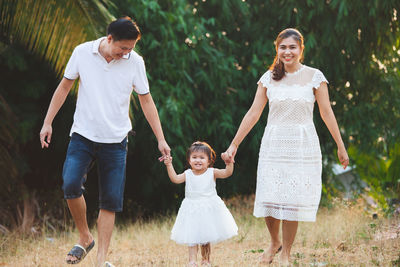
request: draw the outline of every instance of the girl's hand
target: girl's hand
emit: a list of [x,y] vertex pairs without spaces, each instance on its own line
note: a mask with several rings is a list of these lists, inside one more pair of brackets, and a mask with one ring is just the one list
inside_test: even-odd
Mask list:
[[347,169],[345,168],[347,167],[349,163],[349,159],[346,149],[343,147],[339,147],[338,150],[338,158],[343,167],[343,169]]
[[171,156],[167,155],[162,157],[164,158],[163,159],[159,161],[164,161],[164,163],[167,167],[168,166],[172,164],[172,160],[173,158]]
[[235,162],[234,159],[235,156],[237,151],[237,147],[236,146],[231,144],[227,150],[227,151],[221,154],[221,158],[223,159],[226,164],[229,163],[233,163]]
[[231,162],[229,157],[227,153],[228,152],[223,152],[225,153],[221,153],[221,157],[225,164],[226,165],[230,164]]

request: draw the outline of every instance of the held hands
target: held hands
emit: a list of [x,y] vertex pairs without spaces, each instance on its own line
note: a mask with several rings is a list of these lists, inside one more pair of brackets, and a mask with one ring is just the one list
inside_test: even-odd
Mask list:
[[343,147],[338,147],[338,158],[343,167],[343,169],[347,169],[345,168],[347,167],[349,163],[349,159],[346,149]]
[[236,154],[237,150],[237,147],[235,145],[231,144],[227,150],[227,151],[221,154],[221,158],[224,160],[225,164],[233,163],[235,162],[234,158]]
[[171,150],[166,141],[163,139],[158,142],[158,148],[162,155],[159,159],[159,161],[164,161],[162,160],[166,157],[164,156],[170,156],[170,152]]
[[167,155],[160,157],[159,160],[165,162],[163,163],[167,166],[172,165],[172,160],[173,158],[171,156]]
[[226,166],[227,165],[231,163],[232,163],[234,162],[230,161],[229,156],[228,158],[227,152],[223,152],[225,153],[221,153],[221,158],[224,162]]
[[48,124],[43,124],[42,128],[40,132],[40,140],[42,149],[44,148],[48,148],[51,140],[52,132],[52,126]]

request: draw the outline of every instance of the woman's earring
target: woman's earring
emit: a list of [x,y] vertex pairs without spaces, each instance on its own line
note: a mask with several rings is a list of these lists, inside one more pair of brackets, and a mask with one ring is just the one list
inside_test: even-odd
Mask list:
[[279,62],[280,64],[279,57],[276,62],[277,65],[279,65]]

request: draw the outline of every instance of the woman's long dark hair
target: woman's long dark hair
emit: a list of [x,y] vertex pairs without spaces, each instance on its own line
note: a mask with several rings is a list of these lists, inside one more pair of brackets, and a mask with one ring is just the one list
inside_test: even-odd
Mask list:
[[270,66],[269,70],[271,70],[272,74],[272,79],[278,81],[282,79],[283,78],[285,74],[285,70],[283,62],[281,62],[278,58],[278,48],[283,39],[285,39],[289,37],[291,37],[296,40],[299,44],[299,45],[302,50],[302,52],[300,60],[302,62],[303,58],[304,44],[304,39],[301,33],[296,29],[292,28],[288,28],[280,32],[277,37],[275,41],[276,56],[275,57],[272,65]]

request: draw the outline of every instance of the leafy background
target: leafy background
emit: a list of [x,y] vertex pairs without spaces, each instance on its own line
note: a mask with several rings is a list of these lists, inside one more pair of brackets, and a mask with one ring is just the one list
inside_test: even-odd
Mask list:
[[[359,192],[372,196],[389,215],[392,210],[392,204],[400,198],[400,123],[400,74],[399,70],[400,40],[398,12],[400,8],[398,1],[341,1],[337,0],[317,1],[234,0],[230,1],[204,0],[192,1],[82,0],[66,1],[0,0],[0,149],[0,215],[0,231],[17,228],[25,231],[44,223],[53,227],[62,227],[69,217],[61,191],[61,174],[77,94],[72,93],[54,120],[52,144],[48,150],[41,150],[38,135],[50,100],[73,48],[78,44],[104,35],[106,25],[116,17],[127,15],[137,21],[143,35],[135,50],[144,57],[152,94],[158,109],[166,138],[171,147],[177,171],[185,170],[185,149],[196,139],[207,141],[219,154],[227,148],[244,115],[252,103],[258,80],[272,62],[274,55],[274,40],[279,32],[288,27],[298,28],[305,37],[305,64],[319,68],[330,82],[329,88],[332,105],[351,158],[352,172],[358,182],[364,181],[367,191]],[[121,221],[143,218],[176,210],[184,194],[184,185],[176,186],[169,181],[164,166],[157,161],[158,154],[156,141],[139,107],[137,97],[132,95],[131,116],[136,135],[130,137],[124,211],[117,219]],[[230,179],[217,183],[219,194],[224,197],[254,193],[259,145],[266,122],[268,107],[259,122],[241,145],[236,160],[234,175]],[[331,197],[342,194],[342,188],[331,168],[336,161],[336,146],[315,107],[315,119],[324,159],[324,183],[322,204],[329,205]],[[97,212],[97,185],[96,168],[92,169],[85,184],[89,218],[93,222]],[[215,166],[222,167],[223,163],[219,158]]]

